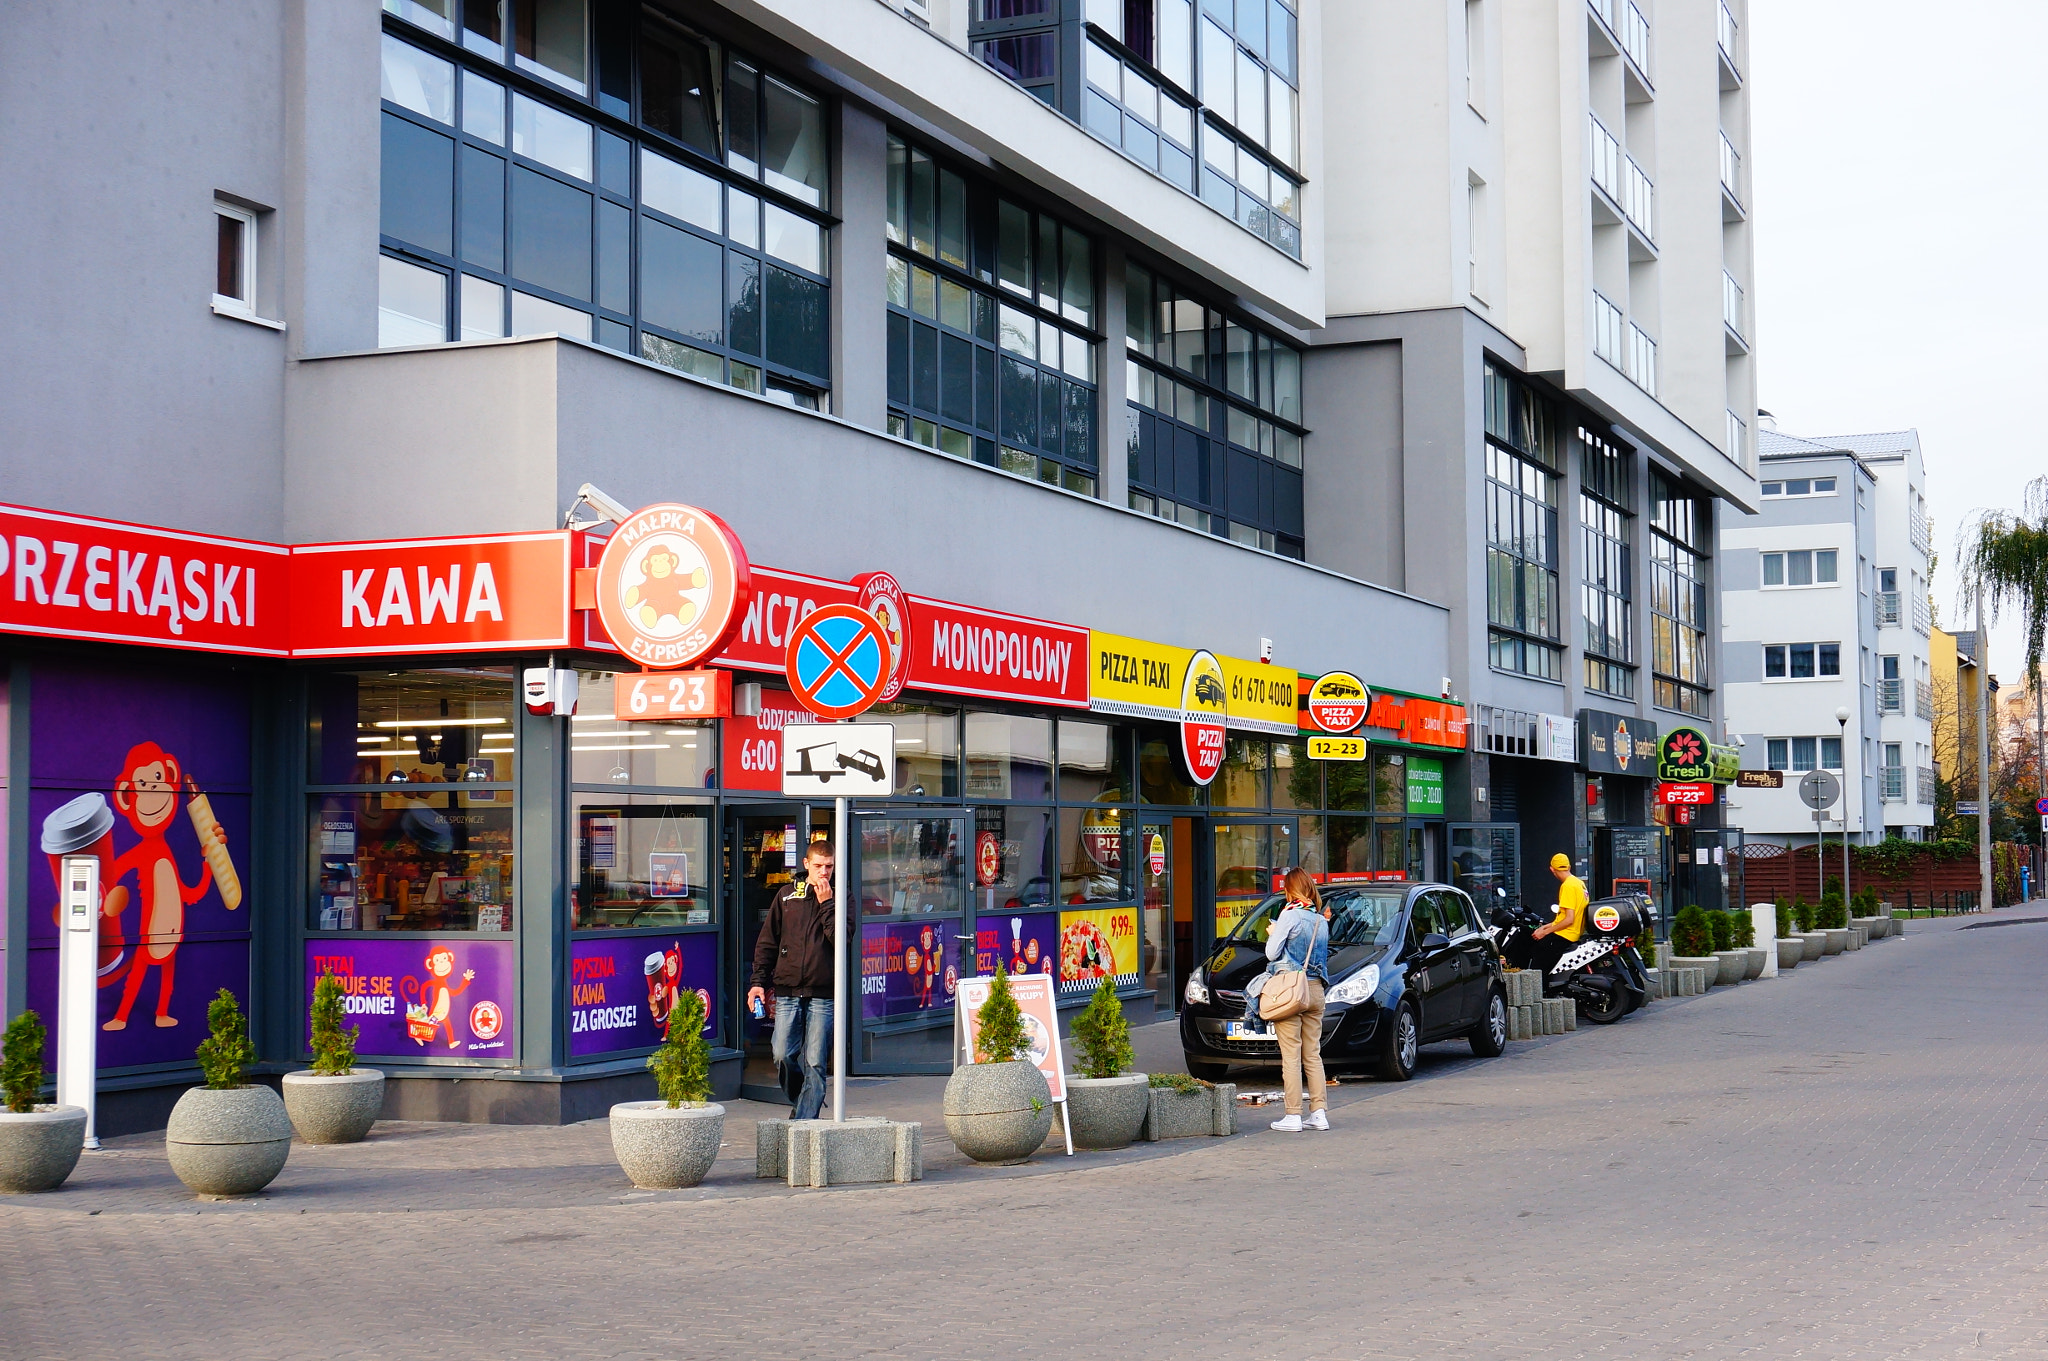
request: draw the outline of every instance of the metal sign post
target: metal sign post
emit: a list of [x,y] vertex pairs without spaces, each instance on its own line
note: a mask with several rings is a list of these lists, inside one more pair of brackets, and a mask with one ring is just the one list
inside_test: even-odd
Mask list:
[[[1828,771],[1816,769],[1805,774],[1799,782],[1798,791],[1801,800],[1813,810],[1816,830],[1817,893],[1825,897],[1825,872],[1824,821],[1825,811],[1835,803],[1842,793],[1842,783]],[[1846,842],[1847,812],[1845,808],[1844,821]],[[1845,878],[1845,897],[1848,886]]]
[[99,922],[101,914],[99,860],[95,855],[67,856],[62,861],[63,930],[60,938],[57,1068],[57,1103],[82,1107],[86,1114],[84,1147],[99,1149],[95,1128],[95,1113]]

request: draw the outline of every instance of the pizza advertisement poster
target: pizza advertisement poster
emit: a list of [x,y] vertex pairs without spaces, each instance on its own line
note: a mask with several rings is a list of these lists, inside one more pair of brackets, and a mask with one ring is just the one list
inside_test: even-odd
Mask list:
[[[1010,990],[1019,1008],[1033,1045],[1027,1058],[1045,1075],[1053,1102],[1066,1100],[1064,1067],[1057,1012],[1055,980],[1045,975],[1029,975],[1008,979]],[[972,1064],[977,1049],[981,1008],[987,1001],[994,981],[993,977],[977,977],[959,983],[959,1015],[964,1025],[959,1062]]]
[[1117,987],[1136,986],[1139,982],[1138,909],[1130,905],[1060,912],[1059,977],[1062,988],[1092,990],[1103,977],[1110,977]]

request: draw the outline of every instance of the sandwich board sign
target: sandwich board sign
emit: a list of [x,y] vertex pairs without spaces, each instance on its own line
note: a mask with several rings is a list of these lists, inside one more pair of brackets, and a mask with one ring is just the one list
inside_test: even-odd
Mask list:
[[894,792],[893,724],[832,724],[788,724],[782,732],[782,791],[785,796],[807,798],[858,798],[886,796]]
[[[1060,1104],[1068,1154],[1073,1152],[1071,1133],[1065,1106],[1067,1096],[1053,976],[1044,974],[1011,975],[1007,982],[1021,1013],[1032,1044],[1027,1058],[1046,1078],[1052,1101]],[[993,987],[994,977],[984,976],[960,981],[956,995],[956,1036],[959,1064],[974,1064],[979,1046],[980,1013]]]

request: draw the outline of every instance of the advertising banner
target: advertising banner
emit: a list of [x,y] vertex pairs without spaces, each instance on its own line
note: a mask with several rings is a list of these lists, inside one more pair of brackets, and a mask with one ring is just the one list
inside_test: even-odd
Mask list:
[[1439,759],[1411,756],[1406,760],[1406,812],[1411,815],[1441,816],[1445,813],[1443,764]]
[[357,1051],[364,1056],[506,1059],[516,1058],[515,1025],[517,987],[516,952],[513,943],[458,936],[440,940],[412,939],[311,940],[306,943],[305,1000],[309,1012],[316,979],[327,973],[342,979],[346,1025],[362,1027]]
[[102,1071],[149,1064],[188,1063],[206,1032],[206,1010],[220,987],[228,987],[249,1011],[251,906],[245,899],[254,844],[251,799],[251,719],[247,682],[236,672],[181,669],[166,660],[133,670],[61,661],[37,661],[29,676],[28,787],[17,792],[29,836],[31,863],[20,868],[26,889],[27,996],[17,1000],[44,1016],[50,1032],[48,1066],[54,1067],[58,1025],[58,874],[63,856],[91,855],[100,861],[96,1062]]
[[477,537],[311,545],[291,550],[291,643],[294,656],[333,656],[443,652],[520,647],[561,647],[570,643],[570,533],[554,531]]
[[1595,773],[1649,777],[1654,773],[1659,743],[1657,725],[1652,721],[1602,710],[1587,708],[1579,711],[1580,734],[1579,749],[1585,770]]
[[782,734],[787,725],[813,722],[813,718],[788,691],[763,687],[759,714],[752,716],[736,716],[726,719],[720,746],[720,784],[724,789],[777,793],[781,792]]
[[1363,723],[1372,703],[1371,693],[1362,680],[1352,673],[1339,671],[1312,678],[1298,677],[1296,722],[1301,728],[1335,734],[1349,734]]
[[1179,718],[1182,758],[1192,781],[1199,785],[1207,786],[1221,769],[1226,753],[1227,700],[1221,664],[1212,652],[1198,651],[1190,658],[1182,687],[1181,710]]
[[1712,744],[1705,731],[1693,725],[1679,725],[1664,734],[1657,748],[1657,772],[1660,779],[1679,783],[1694,782],[1733,783],[1739,770],[1740,748]]
[[1291,669],[1220,655],[1228,697],[1227,726],[1231,729],[1292,738],[1297,731],[1298,673]]
[[[1008,980],[1033,1045],[1027,1058],[1045,1074],[1053,1102],[1066,1100],[1065,1077],[1057,1015],[1054,980],[1040,975]],[[962,1046],[961,1062],[975,1061],[980,1024],[980,1009],[987,1001],[993,977],[964,980],[960,985],[961,1005],[959,1016],[965,1027],[964,1035],[955,1034]]]
[[899,1019],[923,1013],[937,1014],[952,1005],[959,980],[956,959],[957,921],[946,919],[920,922],[863,923],[861,929],[861,975],[862,1015],[871,1020]]
[[0,506],[0,633],[29,634],[258,655],[285,655],[289,587],[287,549],[251,541],[149,528],[126,523],[13,506]]
[[1122,906],[1096,909],[1064,911],[1059,914],[1059,981],[1063,989],[1093,989],[1103,977],[1110,977],[1118,988],[1139,985],[1139,946],[1137,907]]
[[[1370,693],[1370,708],[1363,721],[1363,728],[1376,731],[1373,735],[1418,745],[1463,751],[1468,743],[1468,720],[1466,707],[1461,703],[1401,694],[1390,691],[1374,689]],[[1306,705],[1307,686],[1303,686],[1304,700],[1298,720],[1300,732],[1313,733],[1323,730],[1309,715]]]
[[640,936],[572,940],[569,1002],[571,1055],[580,1057],[665,1043],[676,1007],[686,992],[695,992],[705,1004],[704,1034],[709,1037],[717,1031],[717,934],[703,932],[672,936]]
[[1033,912],[1003,917],[977,917],[976,973],[992,976],[998,963],[1012,976],[1031,974],[1056,975],[1058,965],[1059,913]]
[[1181,689],[1187,666],[1194,653],[1192,649],[1177,648],[1134,638],[1093,631],[1089,632],[1088,705],[1092,711],[1119,716],[1179,721]]
[[1074,708],[1090,707],[1089,673],[1085,669],[1091,634],[1080,627],[912,595],[910,686],[916,689]]

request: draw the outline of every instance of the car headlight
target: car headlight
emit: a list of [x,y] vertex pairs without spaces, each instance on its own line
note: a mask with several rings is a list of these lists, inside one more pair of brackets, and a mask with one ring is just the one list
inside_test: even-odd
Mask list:
[[1348,1005],[1356,1005],[1370,1000],[1377,991],[1380,980],[1380,970],[1378,964],[1369,964],[1330,989],[1326,997],[1326,1002]]
[[1190,1004],[1206,1004],[1210,1001],[1209,991],[1204,981],[1202,971],[1198,969],[1191,974],[1184,990],[1184,1000]]

